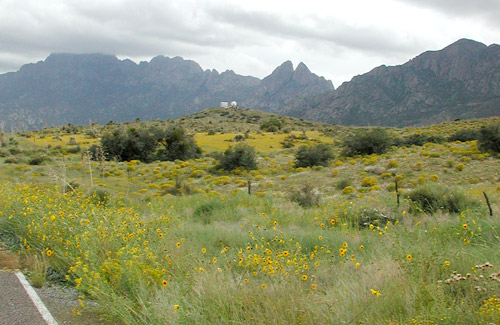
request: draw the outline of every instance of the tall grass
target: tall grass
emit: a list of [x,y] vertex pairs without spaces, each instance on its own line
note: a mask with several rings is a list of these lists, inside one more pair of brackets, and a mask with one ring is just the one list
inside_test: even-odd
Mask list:
[[[477,291],[466,280],[447,286],[444,282],[454,270],[465,275],[475,265],[491,262],[497,270],[500,264],[498,221],[477,215],[477,210],[445,218],[423,220],[398,216],[397,223],[373,224],[360,230],[345,219],[344,211],[355,214],[356,204],[339,205],[338,209],[302,209],[284,199],[268,197],[264,199],[245,194],[232,195],[203,195],[155,200],[138,213],[135,207],[124,207],[111,199],[105,207],[83,194],[62,193],[59,189],[49,186],[40,187],[3,183],[0,192],[0,216],[4,224],[20,237],[23,254],[42,254],[51,267],[67,275],[67,281],[96,301],[112,320],[130,324],[199,323],[377,323],[381,320],[403,323],[416,321],[481,323],[489,318],[480,312],[485,300],[500,293],[498,283],[491,282],[487,293]],[[210,224],[199,217],[206,214]]]

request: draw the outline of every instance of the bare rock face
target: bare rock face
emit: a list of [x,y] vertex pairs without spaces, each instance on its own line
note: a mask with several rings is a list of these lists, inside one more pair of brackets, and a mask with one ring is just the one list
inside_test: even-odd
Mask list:
[[111,120],[117,122],[134,120],[138,117],[142,120],[174,118],[196,112],[208,107],[218,106],[221,101],[236,100],[242,107],[270,111],[282,106],[295,97],[328,91],[333,89],[331,82],[310,72],[302,62],[295,71],[290,61],[285,62],[270,75],[262,80],[249,76],[241,76],[230,70],[220,73],[215,70],[203,70],[198,63],[178,57],[157,56],[150,61],[137,64],[129,60],[120,60],[111,55],[95,54],[51,54],[45,61],[25,65],[17,72],[0,75],[0,127],[5,128],[12,126],[23,129],[66,124],[87,124],[89,120],[105,123]]
[[489,46],[470,40],[462,39],[438,51],[428,51],[402,65],[389,67],[380,66],[365,74],[355,77],[349,82],[344,83],[333,93],[315,94],[290,103],[279,110],[283,114],[299,117],[350,125],[368,125],[403,126],[425,124],[462,118],[476,118],[500,115],[500,46],[495,44]]
[[332,83],[310,72],[308,68],[301,62],[294,71],[292,61],[287,61],[278,67],[268,76],[263,79],[250,100],[245,100],[241,102],[244,107],[250,107],[254,109],[269,111],[275,111],[287,103],[295,98],[334,90]]

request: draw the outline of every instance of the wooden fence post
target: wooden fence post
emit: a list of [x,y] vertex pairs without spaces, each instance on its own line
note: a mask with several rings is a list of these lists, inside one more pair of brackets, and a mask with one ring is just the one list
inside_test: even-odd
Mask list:
[[484,191],[482,192],[485,198],[488,208],[489,208],[489,212],[490,216],[494,216],[493,215],[492,209],[490,204],[489,199],[486,193]]

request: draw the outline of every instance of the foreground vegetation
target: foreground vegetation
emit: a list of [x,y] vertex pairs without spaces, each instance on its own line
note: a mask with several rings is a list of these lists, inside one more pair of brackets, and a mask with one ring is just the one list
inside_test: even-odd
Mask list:
[[[456,122],[418,129],[383,130],[393,138],[403,139],[381,152],[362,156],[346,151],[342,144],[359,130],[294,120],[269,123],[269,117],[248,120],[253,113],[244,111],[244,118],[229,110],[235,120],[221,120],[221,110],[212,110],[177,121],[193,134],[204,155],[190,160],[156,161],[145,163],[135,160],[124,162],[95,159],[84,149],[100,142],[97,138],[120,126],[44,130],[27,134],[7,134],[3,136],[0,200],[0,232],[4,243],[33,263],[28,271],[33,282],[55,281],[74,286],[80,291],[81,308],[85,310],[88,299],[94,300],[113,322],[148,324],[181,323],[420,323],[424,324],[443,323],[486,324],[500,322],[500,227],[499,210],[500,182],[497,153],[481,150],[476,139],[462,141],[448,140],[459,130],[477,130],[498,124],[498,119]],[[242,145],[226,150],[240,141],[257,148],[255,163],[235,168],[236,154],[241,151],[245,162],[252,161],[254,153],[247,153]],[[494,215],[490,216],[483,192],[488,196]],[[225,127],[214,132],[208,129],[214,124]],[[424,136],[425,142],[410,145]],[[210,143],[210,151],[200,143]]]

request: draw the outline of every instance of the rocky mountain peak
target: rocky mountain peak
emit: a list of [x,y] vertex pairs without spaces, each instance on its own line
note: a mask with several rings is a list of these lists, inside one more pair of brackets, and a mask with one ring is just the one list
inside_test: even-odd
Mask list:
[[299,83],[306,83],[313,79],[314,77],[313,75],[306,65],[302,62],[301,61],[295,70],[293,76],[293,80],[297,81]]
[[470,39],[462,38],[451,44],[442,49],[441,51],[445,52],[450,51],[458,54],[459,52],[464,51],[474,51],[481,50],[487,47],[485,44],[475,41]]
[[424,52],[406,63],[398,66],[380,66],[365,74],[356,76],[349,82],[343,83],[334,93],[328,92],[303,98],[287,106],[279,112],[297,117],[345,124],[368,125],[403,126],[427,123],[434,123],[448,119],[483,117],[499,115],[500,99],[500,46],[494,44],[489,46],[469,39],[461,39],[440,50]]
[[219,74],[216,70],[205,70],[196,62],[177,57],[156,56],[148,62],[144,61],[137,64],[129,60],[120,60],[111,55],[97,54],[52,54],[44,61],[23,66],[18,72],[0,75],[0,123],[20,126],[24,128],[35,128],[44,125],[79,124],[88,123],[89,119],[100,122],[133,120],[138,117],[144,120],[173,118],[193,113],[208,107],[217,107],[222,101],[235,100],[243,107],[268,111],[281,106],[296,96],[322,92],[330,89],[327,81],[309,72],[310,79],[302,78],[300,84],[293,79],[294,74],[306,75],[308,70],[302,63],[294,73],[292,62],[286,61],[274,70],[272,74],[262,80],[249,76],[242,76],[229,69]]
[[288,60],[283,63],[279,66],[268,76],[263,79],[263,83],[267,85],[273,85],[278,84],[276,83],[282,84],[286,82],[292,78],[294,71],[292,62]]

